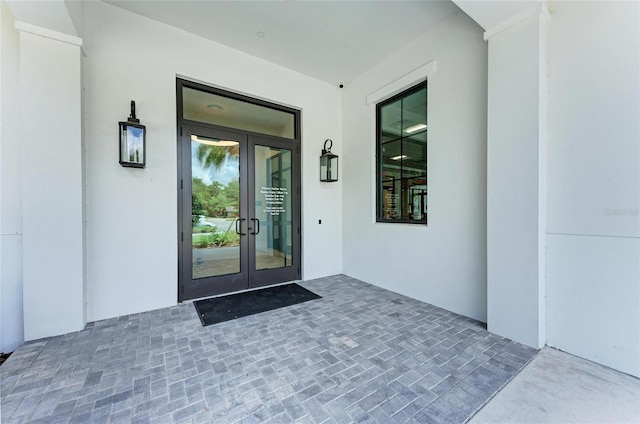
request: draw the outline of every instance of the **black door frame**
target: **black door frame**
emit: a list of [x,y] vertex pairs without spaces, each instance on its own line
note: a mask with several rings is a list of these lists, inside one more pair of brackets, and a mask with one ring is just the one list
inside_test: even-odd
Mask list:
[[[301,278],[301,262],[302,258],[301,239],[301,169],[300,146],[300,111],[280,105],[182,79],[176,79],[177,118],[177,200],[178,208],[177,243],[178,265],[178,302],[235,291],[239,288],[239,280],[247,279],[247,283],[241,290],[269,285]],[[247,230],[250,217],[254,213],[247,201],[241,201],[240,216],[246,219],[242,224],[242,231],[248,234],[245,243],[241,243],[241,257],[250,259],[241,262],[241,273],[216,278],[216,292],[208,291],[205,286],[211,283],[206,281],[194,285],[191,276],[191,255],[184,252],[191,249],[190,235],[184,235],[184,229],[191,227],[191,179],[183,177],[191,172],[191,155],[185,153],[185,144],[190,142],[189,134],[193,131],[223,135],[227,134],[235,139],[242,138],[241,147],[241,155],[253,157],[254,146],[259,145],[290,149],[292,154],[292,176],[294,183],[292,187],[292,211],[293,215],[292,232],[292,267],[261,270],[255,271],[255,260],[249,253],[250,243],[256,243]],[[295,138],[289,139],[183,119],[183,101],[182,96],[183,86],[294,114]],[[245,165],[240,166],[241,191],[246,190],[245,198],[253,201],[255,193],[253,171],[248,168],[254,164],[245,160]],[[185,193],[189,193],[189,201],[185,201]]]

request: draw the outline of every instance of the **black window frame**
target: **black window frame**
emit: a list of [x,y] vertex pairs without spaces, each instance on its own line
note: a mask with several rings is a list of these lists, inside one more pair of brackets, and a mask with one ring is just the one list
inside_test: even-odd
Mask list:
[[[382,119],[382,109],[384,106],[405,98],[421,90],[425,90],[425,100],[428,109],[428,81],[425,80],[391,97],[376,104],[376,222],[383,223],[391,223],[410,224],[426,226],[428,221],[428,212],[424,214],[423,218],[418,220],[414,219],[400,219],[384,218],[383,199],[382,193],[384,192],[382,175],[383,167],[383,161],[382,148],[383,144],[391,143],[400,140],[401,144],[401,155],[402,153],[402,144],[405,138],[410,138],[402,134],[396,139],[383,142],[382,137],[383,132],[381,127]],[[427,177],[428,165],[428,157],[427,153],[428,139],[428,132],[426,135],[424,158],[425,156],[425,172],[424,176],[426,188],[424,194],[424,202],[427,203],[428,183]],[[428,125],[427,116],[425,116],[425,124]],[[401,180],[410,179],[400,177]],[[429,129],[425,129],[425,134]],[[404,119],[401,115],[401,121]]]

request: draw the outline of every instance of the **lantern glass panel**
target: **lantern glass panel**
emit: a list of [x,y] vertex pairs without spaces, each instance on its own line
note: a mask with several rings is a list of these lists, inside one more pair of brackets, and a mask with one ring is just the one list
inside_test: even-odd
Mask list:
[[338,180],[338,156],[329,152],[324,154],[320,158],[320,181],[327,182],[334,182]]
[[320,180],[323,181],[327,181],[327,178],[329,162],[328,158],[326,156],[322,156],[320,159]]
[[328,180],[329,181],[337,181],[338,179],[338,158],[337,156],[333,156],[329,158],[328,176],[327,174]]
[[144,125],[137,124],[129,122],[120,122],[120,136],[119,161],[122,166],[130,167],[145,168],[145,147],[146,129]]

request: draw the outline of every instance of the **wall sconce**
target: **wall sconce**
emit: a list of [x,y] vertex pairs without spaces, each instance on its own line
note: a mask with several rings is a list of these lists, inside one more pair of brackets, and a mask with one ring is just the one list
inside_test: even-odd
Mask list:
[[[331,153],[332,141],[331,139],[327,139],[324,144],[321,157],[320,155],[320,182],[333,182],[338,181],[338,156]],[[327,148],[327,143],[330,145]]]
[[131,100],[131,113],[126,122],[119,122],[120,135],[119,140],[119,163],[124,167],[144,168],[146,161],[146,127],[140,124],[136,117],[135,106],[135,101]]

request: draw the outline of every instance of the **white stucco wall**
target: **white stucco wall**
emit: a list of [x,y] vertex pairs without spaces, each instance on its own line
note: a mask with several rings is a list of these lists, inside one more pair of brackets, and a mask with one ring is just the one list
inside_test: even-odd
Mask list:
[[[87,200],[87,316],[90,321],[172,305],[177,302],[177,212],[176,115],[175,78],[182,76],[241,93],[302,109],[302,150],[303,278],[307,279],[340,273],[342,269],[341,231],[342,183],[321,184],[318,177],[319,155],[325,138],[333,138],[336,153],[341,155],[340,94],[338,88],[185,32],[99,2],[86,2],[85,7],[85,42],[87,55],[85,65]],[[130,100],[136,100],[138,118],[147,126],[147,166],[145,170],[123,168],[118,163],[118,122],[128,117]]]
[[[459,12],[354,81],[343,90],[343,174],[343,264],[345,274],[482,321],[486,321],[486,154],[487,50],[480,27],[463,13]],[[432,60],[437,67],[428,80],[428,226],[405,224],[375,223],[375,104],[366,104],[366,97]]]
[[547,287],[547,344],[640,377],[640,2],[552,2],[549,50],[549,105]]
[[14,28],[14,18],[12,13],[4,2],[0,0],[0,90],[2,94],[0,98],[0,352],[11,352],[24,341],[22,307],[22,208],[20,158],[21,152],[19,135],[19,110],[15,100],[19,98],[19,34]]

